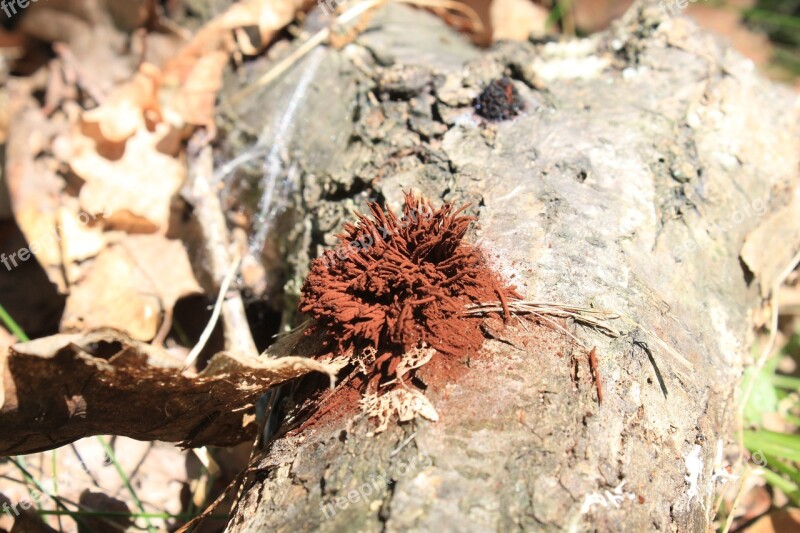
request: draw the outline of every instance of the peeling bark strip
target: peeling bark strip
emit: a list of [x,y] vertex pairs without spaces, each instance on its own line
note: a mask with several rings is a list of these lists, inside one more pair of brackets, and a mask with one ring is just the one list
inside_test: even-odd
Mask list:
[[[666,19],[658,5],[638,6],[605,34],[563,43],[503,43],[488,51],[476,49],[429,14],[390,4],[375,15],[370,28],[345,50],[319,49],[325,56],[311,85],[337,89],[320,92],[298,116],[296,134],[285,143],[299,174],[294,229],[276,237],[289,253],[290,291],[300,288],[310,261],[364,197],[377,196],[396,209],[410,187],[436,202],[475,205],[481,224],[464,237],[479,246],[487,260],[529,300],[603,309],[623,316],[618,338],[575,324],[570,332],[600,354],[603,404],[597,405],[595,386],[573,386],[568,362],[575,345],[559,331],[510,322],[510,328],[491,330],[475,358],[452,358],[451,374],[425,376],[425,394],[439,414],[439,421],[390,422],[385,432],[373,436],[375,422],[363,416],[343,416],[325,406],[352,401],[344,384],[318,401],[292,407],[292,399],[308,399],[306,379],[284,400],[284,423],[254,466],[260,475],[246,483],[228,531],[654,531],[706,531],[712,515],[717,446],[732,443],[737,385],[751,343],[754,311],[800,246],[798,178],[800,126],[796,95],[759,78],[748,63],[682,18]],[[237,154],[275,122],[303,71],[301,66],[230,114],[231,131],[221,150]],[[476,114],[472,103],[488,83],[507,75],[526,107],[512,120],[490,122]],[[356,491],[375,472],[397,481],[326,515],[325,507]],[[401,477],[395,470],[419,456],[430,457],[431,465]],[[582,364],[579,384],[591,383],[591,372]],[[640,346],[646,337],[657,371]],[[642,334],[645,327],[675,352]],[[270,67],[253,64],[254,80]],[[286,353],[302,353],[287,340]],[[689,360],[690,372],[674,353]]]
[[251,438],[255,429],[254,403],[268,388],[310,372],[322,372],[332,376],[336,369],[303,357],[287,357],[276,359],[256,359],[223,352],[214,356],[203,371],[195,376],[181,371],[182,363],[156,347],[132,340],[122,333],[111,330],[100,330],[86,335],[64,334],[15,345],[5,354],[0,354],[0,429],[0,456],[33,453],[55,448],[86,436],[101,434],[121,435],[143,440],[158,440],[179,443],[183,446],[230,446]]

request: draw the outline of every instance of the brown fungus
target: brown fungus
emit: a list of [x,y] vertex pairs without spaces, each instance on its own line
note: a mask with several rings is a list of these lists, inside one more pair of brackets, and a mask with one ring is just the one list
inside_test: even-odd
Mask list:
[[317,320],[313,328],[320,328],[331,337],[339,352],[357,357],[366,349],[374,349],[378,356],[375,366],[388,363],[391,375],[397,365],[391,363],[392,356],[425,346],[431,347],[444,354],[462,356],[476,351],[482,343],[481,320],[463,315],[464,307],[471,303],[508,300],[520,298],[513,287],[506,287],[495,272],[490,269],[479,249],[462,240],[473,218],[462,214],[468,205],[455,210],[449,203],[436,210],[427,202],[406,193],[402,218],[374,203],[370,204],[371,217],[359,214],[356,224],[345,224],[337,247],[314,260],[302,290],[300,309]]

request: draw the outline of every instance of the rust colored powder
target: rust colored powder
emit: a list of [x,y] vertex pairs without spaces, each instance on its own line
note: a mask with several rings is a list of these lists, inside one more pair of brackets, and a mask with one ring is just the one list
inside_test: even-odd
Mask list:
[[322,328],[334,339],[340,353],[356,355],[368,347],[375,348],[379,355],[376,365],[387,363],[392,367],[391,356],[425,344],[444,354],[460,356],[474,352],[482,344],[481,319],[465,317],[462,313],[467,303],[501,301],[520,298],[513,287],[505,287],[496,273],[489,269],[479,249],[462,240],[473,218],[461,214],[467,206],[455,210],[448,203],[436,210],[427,202],[407,193],[401,218],[374,203],[370,204],[371,217],[359,215],[356,224],[346,224],[336,249],[327,251],[312,262],[310,272],[303,287],[299,309],[317,319],[314,328]]

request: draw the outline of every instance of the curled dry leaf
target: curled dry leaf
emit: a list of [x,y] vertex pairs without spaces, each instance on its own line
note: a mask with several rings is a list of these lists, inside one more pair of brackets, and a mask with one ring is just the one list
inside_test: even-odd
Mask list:
[[181,371],[182,363],[160,349],[136,341],[118,331],[105,329],[83,334],[62,334],[15,345],[0,355],[0,368],[3,372],[0,393],[6,399],[0,409],[0,456],[32,453],[58,447],[88,435],[109,434],[128,436],[136,439],[178,442],[184,446],[230,446],[251,438],[256,428],[252,415],[255,400],[270,387],[314,371],[334,376],[337,368],[303,357],[255,358],[222,352],[215,355],[200,374]]

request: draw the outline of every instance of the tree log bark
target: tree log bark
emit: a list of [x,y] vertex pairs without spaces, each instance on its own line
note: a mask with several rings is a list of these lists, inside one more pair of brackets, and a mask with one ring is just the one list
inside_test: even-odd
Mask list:
[[[319,48],[253,99],[227,109],[228,132],[221,149],[231,157],[256,140],[279,151],[286,200],[284,213],[268,233],[264,256],[268,270],[283,269],[288,319],[309,262],[367,196],[376,196],[397,210],[404,189],[414,188],[433,201],[472,202],[480,223],[469,236],[527,299],[595,307],[619,313],[617,339],[576,324],[565,324],[585,346],[595,347],[604,396],[599,404],[585,350],[556,327],[515,321],[491,331],[479,358],[458,362],[459,369],[427,379],[425,394],[439,413],[439,422],[394,423],[380,434],[345,386],[313,395],[309,379],[284,396],[281,425],[246,483],[229,531],[323,531],[656,530],[705,531],[714,513],[715,474],[736,436],[738,382],[749,356],[759,310],[800,247],[800,194],[798,190],[798,108],[796,94],[761,79],[750,63],[683,18],[671,18],[658,6],[637,5],[607,33],[562,43],[501,43],[483,52],[428,13],[393,4],[381,9],[353,45]],[[477,116],[471,104],[483,86],[506,73],[525,101],[525,110],[513,119],[491,123]],[[291,336],[274,346],[271,353],[315,353],[314,338]],[[227,92],[234,93],[271,66],[257,63],[245,80],[230,78]]]

